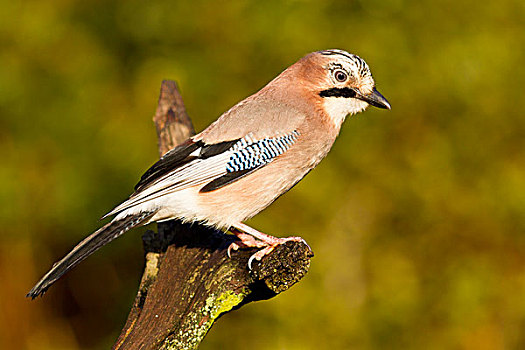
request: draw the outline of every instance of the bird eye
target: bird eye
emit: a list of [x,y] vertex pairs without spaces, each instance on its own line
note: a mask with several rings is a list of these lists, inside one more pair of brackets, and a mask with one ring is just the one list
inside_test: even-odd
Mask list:
[[348,77],[347,73],[341,70],[338,70],[334,72],[334,76],[337,81],[342,82],[346,81]]

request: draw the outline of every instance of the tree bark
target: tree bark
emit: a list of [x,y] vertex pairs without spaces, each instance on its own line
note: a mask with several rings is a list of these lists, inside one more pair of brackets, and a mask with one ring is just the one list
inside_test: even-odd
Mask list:
[[[112,349],[196,349],[216,320],[225,313],[257,300],[269,299],[286,290],[296,283],[307,273],[313,253],[305,243],[289,242],[277,248],[260,262],[255,261],[251,272],[247,266],[248,259],[256,251],[252,249],[234,251],[230,259],[227,255],[227,247],[237,238],[214,229],[197,224],[185,224],[174,220],[158,224],[158,234],[148,230],[143,237],[146,260],[145,267],[136,298],[125,325]],[[163,81],[156,113],[154,120],[157,130],[160,154],[162,155],[194,134],[194,129],[186,111],[176,83],[172,81]]]

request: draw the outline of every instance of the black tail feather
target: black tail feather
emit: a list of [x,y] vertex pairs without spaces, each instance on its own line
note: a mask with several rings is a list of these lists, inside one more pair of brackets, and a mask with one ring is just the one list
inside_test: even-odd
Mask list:
[[83,240],[61,260],[54,264],[50,271],[45,275],[41,279],[31,290],[26,296],[33,299],[38,296],[44,294],[51,285],[67,272],[90,255],[100,248],[113,240],[132,228],[145,222],[153,216],[155,212],[147,212],[136,215],[129,216],[119,220],[110,222]]

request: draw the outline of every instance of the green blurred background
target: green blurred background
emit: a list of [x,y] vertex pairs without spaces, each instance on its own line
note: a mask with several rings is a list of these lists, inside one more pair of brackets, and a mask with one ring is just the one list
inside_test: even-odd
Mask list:
[[144,261],[139,228],[97,253],[57,283],[44,297],[32,302],[23,297],[42,274],[80,240],[100,225],[98,218],[127,196],[143,171],[157,159],[156,137],[152,120],[162,79],[176,79],[197,131],[205,127],[229,107],[255,91],[304,54],[320,49],[339,48],[358,54],[370,64],[379,89],[394,106],[391,112],[375,109],[347,119],[336,145],[325,161],[288,194],[249,223],[261,230],[281,236],[298,234],[307,239],[316,254],[310,272],[302,282],[277,298],[245,307],[220,319],[203,343],[202,349],[525,349],[525,4],[522,0],[480,1],[355,0],[351,1],[83,1],[77,0],[29,1],[0,0],[0,282],[0,349],[107,349],[117,337],[135,295]]

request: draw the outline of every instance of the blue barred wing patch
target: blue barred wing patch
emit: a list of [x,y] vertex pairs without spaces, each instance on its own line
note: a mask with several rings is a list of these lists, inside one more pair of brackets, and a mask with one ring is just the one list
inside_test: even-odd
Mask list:
[[234,153],[231,156],[226,166],[226,171],[229,173],[253,169],[271,162],[273,159],[287,151],[295,142],[299,134],[296,130],[286,135],[272,138],[267,138],[254,142],[243,139],[233,146]]

